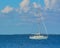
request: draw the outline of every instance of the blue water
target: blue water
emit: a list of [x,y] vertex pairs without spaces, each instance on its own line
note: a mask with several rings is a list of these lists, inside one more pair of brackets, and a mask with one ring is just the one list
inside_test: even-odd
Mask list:
[[29,36],[31,35],[0,35],[0,48],[60,48],[60,35],[48,35],[49,38],[45,40],[33,40],[29,39]]

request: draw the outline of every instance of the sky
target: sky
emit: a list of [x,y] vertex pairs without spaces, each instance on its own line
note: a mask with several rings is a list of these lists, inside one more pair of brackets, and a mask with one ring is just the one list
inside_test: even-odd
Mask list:
[[[40,32],[43,34],[47,34],[45,33],[50,34],[60,34],[60,0],[3,0],[5,1],[1,0],[0,1],[0,34],[30,34]],[[41,24],[38,24],[39,23]]]

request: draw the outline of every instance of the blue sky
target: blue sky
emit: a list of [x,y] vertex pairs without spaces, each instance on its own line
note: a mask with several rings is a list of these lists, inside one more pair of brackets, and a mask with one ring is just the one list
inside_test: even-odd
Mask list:
[[[41,22],[41,18],[40,17],[42,16],[47,29],[48,34],[60,34],[60,4],[59,6],[60,2],[59,0],[3,0],[5,1],[1,0],[0,1],[0,34],[28,34],[35,33],[39,32],[38,29],[38,23],[37,22],[43,23]],[[43,25],[39,24],[41,25],[39,27],[43,27],[39,29],[41,30],[40,31],[42,31],[42,33],[46,33],[45,28],[44,29]]]

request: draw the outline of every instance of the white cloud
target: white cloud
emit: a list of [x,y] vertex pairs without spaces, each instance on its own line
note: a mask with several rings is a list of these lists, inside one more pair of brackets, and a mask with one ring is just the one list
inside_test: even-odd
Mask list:
[[33,2],[33,4],[34,8],[38,8],[39,7],[36,2]]
[[8,6],[7,6],[2,10],[0,11],[3,13],[8,13],[12,11],[14,9],[12,7]]
[[[20,6],[20,9],[18,8],[16,11],[20,13],[22,13],[22,11],[26,13],[27,12],[33,10],[31,8],[35,9],[36,7],[36,9],[39,8],[41,9],[41,5],[36,3],[36,2],[31,3],[32,5],[31,7],[30,5],[30,1],[28,0],[22,0],[24,1],[20,2],[19,6]],[[33,6],[33,7],[32,8],[32,6]]]
[[44,0],[46,10],[48,8],[49,8],[50,5],[48,4],[50,4],[49,0]]
[[60,0],[44,0],[45,5],[45,9],[48,9],[46,8],[56,10],[60,9]]
[[23,0],[20,4],[20,5],[22,8],[28,5],[29,4],[29,0]]
[[29,5],[28,7],[29,3],[29,0],[24,0],[19,4],[22,11],[23,10],[25,12],[27,12],[29,9]]
[[55,6],[56,0],[44,0],[45,4],[45,8],[47,9],[47,8],[51,9]]

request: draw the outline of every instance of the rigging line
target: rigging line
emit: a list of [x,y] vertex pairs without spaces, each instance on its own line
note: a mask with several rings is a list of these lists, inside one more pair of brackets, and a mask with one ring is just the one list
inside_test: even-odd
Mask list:
[[41,15],[42,21],[42,23],[45,29],[47,36],[48,34],[47,29],[42,16]]

